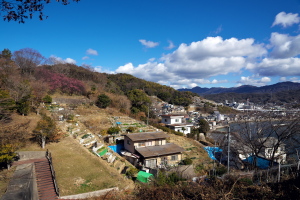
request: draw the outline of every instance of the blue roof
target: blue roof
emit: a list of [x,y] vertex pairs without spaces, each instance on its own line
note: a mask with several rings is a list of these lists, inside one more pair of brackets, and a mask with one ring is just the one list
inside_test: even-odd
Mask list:
[[[244,161],[249,163],[254,164],[255,161],[256,163],[256,167],[260,168],[261,169],[268,169],[266,168],[270,167],[271,163],[271,161],[265,158],[252,155],[252,156],[249,157],[243,160]],[[277,164],[276,162],[273,163]]]
[[216,153],[224,151],[220,148],[218,147],[204,147],[204,148],[207,152],[210,158],[214,160],[217,160],[215,156],[215,152]]

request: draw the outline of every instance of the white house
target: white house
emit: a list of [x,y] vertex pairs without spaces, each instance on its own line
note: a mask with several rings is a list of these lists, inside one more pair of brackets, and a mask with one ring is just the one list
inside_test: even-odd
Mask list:
[[185,135],[192,132],[191,131],[193,124],[191,124],[185,123],[185,116],[183,115],[161,115],[162,119],[161,118],[161,123],[167,124],[166,125],[166,126],[173,130],[184,133]]

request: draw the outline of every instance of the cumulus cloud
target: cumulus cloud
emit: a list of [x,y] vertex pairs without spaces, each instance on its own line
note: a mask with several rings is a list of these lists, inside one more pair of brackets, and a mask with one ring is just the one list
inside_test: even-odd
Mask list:
[[140,78],[155,82],[163,80],[170,85],[176,86],[177,85],[182,85],[189,86],[197,84],[214,84],[227,82],[227,80],[217,80],[209,81],[208,78],[214,76],[240,72],[243,68],[247,67],[253,58],[260,57],[267,53],[266,49],[263,44],[256,44],[252,38],[239,40],[235,38],[232,38],[224,40],[220,37],[208,37],[201,41],[194,42],[190,44],[181,44],[176,50],[169,54],[163,55],[159,62],[154,62],[154,60],[150,60],[146,63],[135,66],[131,63],[128,63],[123,66],[120,66],[116,71],[116,73],[128,73]]
[[113,71],[111,71],[102,67],[103,66],[95,66],[94,69],[96,72],[104,73],[111,74],[115,74],[115,72]]
[[139,42],[147,48],[153,48],[159,45],[159,43],[157,42],[149,41],[143,40],[145,39],[140,39]]
[[86,50],[86,54],[89,55],[96,55],[97,57],[98,53],[96,50],[89,48],[90,49]]
[[263,86],[272,81],[271,80],[269,77],[263,77],[260,79],[255,79],[252,77],[248,77],[250,76],[246,77],[242,76],[238,82],[237,81],[238,85],[238,86],[245,85]]
[[170,50],[176,47],[172,41],[168,40],[169,46],[164,49]]
[[298,58],[290,58],[280,59],[264,58],[261,62],[256,65],[257,66],[251,70],[257,73],[262,76],[300,76],[300,59]]
[[178,75],[183,75],[190,78],[204,78],[218,75],[223,74],[227,74],[231,72],[238,72],[247,65],[247,59],[261,56],[267,53],[267,52],[263,45],[254,43],[254,39],[245,39],[239,40],[235,38],[232,38],[224,40],[220,37],[209,37],[201,41],[194,42],[189,45],[185,44],[181,44],[177,50],[170,54],[164,56],[163,58],[165,66],[172,72]]
[[52,55],[51,54],[50,59],[53,64],[66,63],[72,64],[76,64],[76,60],[75,60],[71,58],[62,59],[62,58]]
[[276,15],[275,20],[272,25],[272,27],[276,25],[281,25],[285,28],[289,26],[292,26],[294,24],[298,24],[300,21],[300,17],[298,17],[298,14],[289,13],[281,12]]
[[76,61],[74,59],[70,58],[66,58],[65,61],[67,63],[72,64],[76,64]]
[[273,47],[273,49],[270,55],[274,58],[285,58],[292,57],[296,56],[300,54],[300,35],[294,36],[290,36],[286,34],[274,33],[271,34],[270,43],[270,47]]

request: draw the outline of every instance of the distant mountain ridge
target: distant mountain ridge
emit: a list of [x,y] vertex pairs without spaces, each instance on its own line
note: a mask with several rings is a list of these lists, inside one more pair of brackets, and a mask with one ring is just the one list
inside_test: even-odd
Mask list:
[[248,93],[275,93],[283,91],[296,90],[300,89],[300,83],[288,82],[282,82],[271,85],[258,87],[249,85],[245,85],[237,87],[227,88],[216,87],[208,88],[195,87],[191,89],[177,89],[180,91],[188,91],[199,94],[200,95],[219,94],[224,93],[241,93],[239,94]]

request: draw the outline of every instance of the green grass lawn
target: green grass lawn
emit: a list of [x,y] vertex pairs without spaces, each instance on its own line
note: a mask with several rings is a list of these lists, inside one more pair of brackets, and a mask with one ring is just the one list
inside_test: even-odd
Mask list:
[[[133,186],[133,182],[129,180],[124,179],[124,176],[118,173],[117,169],[113,168],[110,164],[93,154],[86,148],[80,145],[76,140],[71,137],[65,137],[61,142],[57,143],[47,144],[46,147],[51,152],[53,159],[53,163],[56,174],[57,181],[60,191],[60,196],[76,194],[114,187],[118,187],[122,189],[128,186]],[[21,150],[42,150],[36,145],[32,145],[32,146]]]

